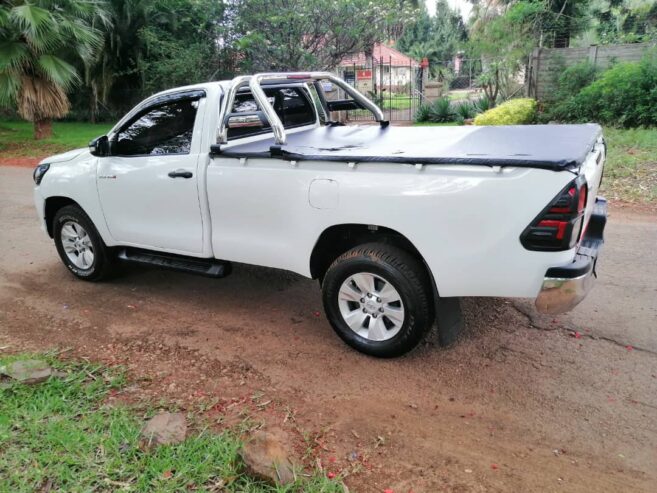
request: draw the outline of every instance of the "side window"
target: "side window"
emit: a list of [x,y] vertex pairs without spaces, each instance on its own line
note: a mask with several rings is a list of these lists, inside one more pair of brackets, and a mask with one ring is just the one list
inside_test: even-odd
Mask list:
[[[306,92],[299,88],[264,88],[265,94],[279,117],[285,128],[291,128],[313,124],[316,120],[314,107]],[[232,113],[244,113],[256,111],[260,109],[250,91],[236,95],[235,102],[232,109]],[[228,140],[265,133],[271,131],[268,124],[263,127],[248,128],[248,127],[228,129]]]
[[113,145],[112,154],[122,156],[181,154],[186,154],[190,152],[192,136],[198,104],[198,100],[185,100],[163,104],[149,109],[126,127],[119,132]]

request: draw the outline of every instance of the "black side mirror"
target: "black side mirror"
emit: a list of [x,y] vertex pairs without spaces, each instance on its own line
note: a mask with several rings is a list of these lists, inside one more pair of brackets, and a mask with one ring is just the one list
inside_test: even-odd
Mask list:
[[92,155],[100,157],[107,156],[109,153],[109,145],[108,136],[104,135],[94,139],[88,144],[89,150]]

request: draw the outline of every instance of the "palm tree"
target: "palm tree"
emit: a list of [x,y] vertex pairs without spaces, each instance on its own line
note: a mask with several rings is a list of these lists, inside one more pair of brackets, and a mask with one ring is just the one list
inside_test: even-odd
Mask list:
[[[149,20],[156,21],[159,13],[152,7],[153,3],[142,0],[107,0],[108,14],[111,20],[112,28],[106,32],[102,46],[91,60],[84,60],[84,83],[90,91],[89,104],[89,119],[94,123],[100,106],[112,103],[114,108],[132,107],[135,93],[143,85],[143,75],[140,70],[143,54],[145,50],[142,31]],[[121,93],[119,101],[111,101],[114,91]]]
[[66,59],[90,60],[102,43],[102,32],[93,25],[99,22],[108,22],[103,0],[5,0],[0,7],[0,106],[15,106],[21,117],[34,123],[34,139],[46,138],[52,135],[51,119],[64,117],[69,111],[70,105],[66,92],[80,81],[78,71]]

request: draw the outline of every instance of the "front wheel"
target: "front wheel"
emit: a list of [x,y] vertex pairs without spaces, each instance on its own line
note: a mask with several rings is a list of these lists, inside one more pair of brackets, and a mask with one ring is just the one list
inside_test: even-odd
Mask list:
[[106,277],[110,271],[112,258],[110,251],[103,241],[93,224],[91,220],[81,208],[75,205],[70,205],[62,208],[56,213],[53,222],[53,234],[56,247],[62,261],[75,276],[81,279],[89,281],[97,281]]
[[323,303],[329,321],[336,332],[346,343],[363,353],[379,357],[392,357],[399,356],[413,349],[422,339],[433,323],[432,291],[429,277],[422,263],[416,258],[402,249],[381,243],[372,243],[356,247],[337,258],[329,268],[323,281]]

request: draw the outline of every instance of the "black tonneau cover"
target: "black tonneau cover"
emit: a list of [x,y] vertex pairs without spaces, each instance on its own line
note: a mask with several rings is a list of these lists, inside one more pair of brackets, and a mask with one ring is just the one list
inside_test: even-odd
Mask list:
[[596,124],[569,125],[483,126],[462,126],[448,127],[426,126],[406,127],[352,126],[329,126],[296,133],[287,133],[287,145],[275,146],[272,138],[234,146],[222,150],[217,146],[213,146],[213,153],[229,157],[272,157],[290,160],[312,160],[354,162],[388,162],[418,164],[459,164],[493,166],[507,166],[541,168],[558,171],[575,169],[579,167],[592,149],[601,133],[601,127]]

